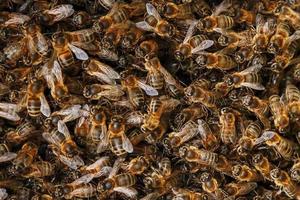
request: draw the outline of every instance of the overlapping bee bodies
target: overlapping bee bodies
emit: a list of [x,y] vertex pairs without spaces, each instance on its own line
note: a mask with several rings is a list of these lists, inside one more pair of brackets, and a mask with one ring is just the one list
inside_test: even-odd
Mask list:
[[299,145],[300,137],[300,69],[299,65],[300,23],[299,1],[256,0],[252,1],[224,0],[180,0],[176,1],[152,0],[122,1],[108,0],[8,0],[0,3],[0,199],[140,199],[144,200],[167,199],[213,200],[230,199],[300,199],[299,187],[300,183]]

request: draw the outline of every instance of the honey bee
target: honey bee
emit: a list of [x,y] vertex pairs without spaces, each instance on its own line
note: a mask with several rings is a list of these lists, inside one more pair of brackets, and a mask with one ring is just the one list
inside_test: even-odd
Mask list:
[[277,26],[274,34],[270,39],[269,45],[267,49],[268,52],[274,54],[278,54],[283,47],[285,46],[288,41],[288,39],[290,35],[290,28],[288,24],[286,23],[280,22]]
[[135,55],[140,58],[144,58],[148,60],[156,56],[157,56],[159,48],[158,44],[155,40],[151,39],[152,40],[145,40],[140,43],[135,49]]
[[10,43],[6,45],[3,49],[3,53],[1,53],[0,57],[0,61],[1,63],[5,63],[14,66],[16,66],[17,62],[25,55],[26,55],[27,50],[26,43],[25,39],[21,39],[23,40],[18,40]]
[[20,169],[18,168],[23,168],[30,167],[32,164],[34,160],[37,155],[38,151],[38,149],[37,145],[31,142],[28,142],[24,144],[21,149],[18,153],[17,157],[14,159],[13,164],[16,170]]
[[12,143],[17,143],[17,144],[22,142],[25,141],[32,136],[34,136],[34,134],[38,132],[38,131],[34,125],[30,122],[26,122],[21,124],[14,130],[10,131],[6,134],[6,140]]
[[257,154],[255,154],[252,159],[252,162],[256,170],[257,170],[263,175],[264,179],[271,181],[272,181],[271,177],[270,176],[270,171],[276,167],[269,161],[267,157],[264,156],[260,153]]
[[235,52],[235,53],[234,57],[236,62],[239,63],[243,63],[247,61],[249,61],[253,58],[254,54],[254,53],[253,49],[246,46],[247,47],[242,47],[238,50],[240,51]]
[[115,85],[116,83],[115,79],[120,79],[120,75],[111,67],[106,64],[99,61],[95,59],[91,59],[85,63],[83,63],[83,67],[89,75],[97,77],[98,80],[102,81],[107,84]]
[[148,31],[153,32],[162,37],[170,38],[174,36],[175,36],[178,31],[174,26],[165,20],[163,20],[158,12],[155,7],[151,4],[150,3],[146,3],[147,16],[146,16],[144,21],[136,23],[136,26],[141,29],[145,31]]
[[150,160],[145,156],[138,156],[138,157],[131,159],[126,168],[127,171],[134,175],[139,175],[143,173],[144,173],[144,171],[148,169],[150,162]]
[[197,192],[196,192],[192,190],[185,189],[179,188],[176,188],[172,189],[174,196],[172,200],[202,200],[207,199],[207,200],[211,199],[208,194]]
[[8,144],[2,143],[0,145],[0,163],[5,162],[11,161],[12,160],[16,158],[17,156],[17,154],[10,151],[10,146],[9,148]]
[[264,52],[267,48],[269,43],[270,38],[274,31],[274,24],[275,24],[274,20],[270,18],[266,21],[262,16],[263,15],[258,14],[256,17],[256,34],[253,38],[252,45],[253,43],[253,49],[256,53],[260,53]]
[[300,82],[300,64],[296,64],[298,65],[295,65],[292,71],[292,75],[291,75],[294,81],[295,79],[296,82]]
[[144,32],[136,27],[137,26],[133,25],[131,26],[130,26],[128,31],[127,32],[121,39],[120,44],[122,48],[127,49],[131,49],[135,47],[140,40],[144,34]]
[[234,72],[234,73],[224,77],[224,82],[228,84],[229,87],[234,86],[235,88],[244,87],[242,86],[247,87],[258,90],[263,90],[266,88],[259,82],[261,82],[260,75],[259,77],[258,73],[262,67],[261,65],[258,65],[247,68],[240,72]]
[[38,178],[41,177],[50,176],[54,174],[54,167],[51,163],[44,161],[38,161],[34,163],[29,167],[28,172],[25,172],[24,177],[34,177]]
[[96,195],[96,186],[91,183],[83,183],[77,184],[71,183],[69,184],[63,185],[59,185],[55,186],[54,192],[54,196],[57,198],[59,198],[72,199],[77,197],[80,198],[91,198]]
[[189,28],[183,41],[177,48],[175,52],[174,51],[175,58],[179,61],[183,61],[187,59],[188,58],[192,57],[193,54],[196,54],[210,47],[214,44],[214,41],[213,40],[209,40],[207,36],[205,35],[197,35],[193,36],[193,34],[196,23],[192,23]]
[[270,175],[276,185],[281,188],[282,191],[290,198],[298,199],[300,198],[299,189],[298,185],[293,181],[291,179],[287,172],[284,171],[279,169],[280,168],[275,168],[270,171]]
[[111,151],[115,154],[119,156],[124,155],[124,154],[133,152],[133,146],[129,139],[128,138],[125,133],[125,124],[124,120],[121,116],[117,116],[117,115],[112,117],[110,124],[109,122],[108,130],[107,134],[104,135],[104,137],[98,146],[98,152],[103,152],[108,147],[109,147]]
[[42,80],[40,80],[33,78],[29,84],[28,85],[26,94],[19,104],[20,107],[26,106],[29,116],[34,117],[38,117],[41,112],[44,116],[49,117],[51,113],[50,107],[44,94],[44,84]]
[[227,192],[230,197],[237,198],[239,196],[247,195],[249,193],[255,189],[256,189],[258,184],[255,182],[240,182],[236,183],[232,182],[232,183],[227,184],[224,186],[224,190]]
[[260,144],[264,142],[269,146],[274,148],[284,159],[288,160],[292,159],[293,156],[296,149],[296,145],[291,141],[285,138],[284,138],[275,132],[273,131],[266,131],[260,136],[262,137],[257,138],[255,144]]
[[200,119],[197,120],[198,126],[198,130],[201,137],[201,142],[204,148],[209,151],[213,151],[217,149],[219,147],[219,143],[217,138],[213,133],[208,124],[204,120]]
[[74,26],[78,29],[86,28],[91,26],[92,25],[91,21],[92,22],[91,18],[92,18],[87,12],[83,11],[80,11],[73,14],[71,21]]
[[5,77],[5,83],[6,81],[8,85],[12,85],[18,83],[18,82],[22,82],[27,80],[29,74],[31,73],[32,69],[31,67],[20,67],[15,69],[7,71]]
[[8,194],[5,188],[0,188],[0,198],[2,199],[6,199],[8,196]]
[[93,25],[93,29],[97,32],[101,33],[105,31],[110,27],[113,25],[117,24],[122,23],[133,17],[135,17],[143,15],[145,11],[145,3],[141,1],[136,1],[129,4],[123,3],[118,2],[114,3],[112,8],[107,15],[103,16],[100,17]]
[[165,17],[171,19],[179,19],[183,20],[184,19],[188,19],[193,18],[193,12],[191,4],[176,4],[172,2],[166,2],[166,3],[162,8],[162,12]]
[[136,197],[137,193],[137,191],[132,187],[136,182],[136,178],[133,174],[129,173],[125,173],[117,174],[120,167],[120,163],[125,160],[124,159],[117,159],[108,177],[104,180],[99,182],[97,186],[97,191],[101,193],[101,194],[105,196],[109,195],[114,191],[122,193],[128,197],[132,198]]
[[275,127],[280,131],[278,132],[284,132],[285,130],[289,125],[289,117],[287,108],[285,104],[281,101],[279,96],[277,95],[273,95],[269,97],[269,104],[271,112],[274,118],[274,123]]
[[259,181],[263,179],[262,178],[260,174],[255,170],[251,169],[249,166],[245,165],[236,164],[238,165],[234,165],[232,169],[232,174],[234,177],[236,179],[240,181],[251,182]]
[[117,24],[111,26],[106,30],[104,35],[102,39],[102,44],[104,48],[108,48],[109,49],[116,46],[119,44],[122,38],[122,37],[126,35],[130,29],[131,26],[135,26],[129,21],[125,21],[125,22]]
[[161,65],[159,62],[151,62],[149,61],[145,63],[145,68],[148,72],[146,79],[150,86],[151,86],[157,90],[159,90],[163,89],[165,81],[163,73],[160,71]]
[[237,141],[237,132],[236,125],[238,118],[240,114],[239,112],[227,107],[221,109],[220,123],[221,125],[220,135],[221,139],[224,144],[228,144],[230,143],[235,144]]
[[212,194],[210,193],[215,193],[218,189],[220,186],[220,184],[217,179],[213,177],[210,173],[206,172],[205,172],[203,173],[202,173],[200,177],[200,181],[202,184],[202,189],[206,192]]
[[200,65],[200,66],[204,66],[209,69],[213,69],[228,70],[235,68],[237,65],[237,64],[232,57],[229,56],[219,52],[215,52],[217,53],[201,53],[196,59],[196,63]]
[[122,87],[126,90],[130,102],[134,107],[138,108],[142,106],[143,103],[144,105],[144,95],[142,91],[143,90],[145,91],[147,95],[152,96],[157,96],[158,94],[157,90],[151,86],[146,84],[139,80],[138,79],[138,78],[133,75],[130,75],[125,78],[121,80]]
[[294,164],[293,165],[290,170],[290,175],[292,180],[299,182],[300,180],[300,164],[299,159],[296,159]]
[[39,19],[41,23],[48,25],[52,25],[57,22],[61,21],[73,15],[74,11],[73,6],[70,4],[62,4],[50,9],[44,10],[38,18]]
[[270,129],[271,127],[270,123],[266,116],[267,112],[268,114],[269,108],[267,102],[264,100],[262,100],[255,96],[251,95],[247,95],[242,97],[242,103],[247,109],[255,114],[263,124],[265,129]]
[[211,166],[215,166],[218,160],[218,154],[202,149],[198,149],[197,147],[191,146],[184,146],[179,148],[179,156],[189,162],[196,162],[202,164]]
[[253,25],[255,23],[256,13],[242,8],[241,9],[237,9],[236,12],[235,16],[234,18],[237,23],[241,23],[245,22],[248,25]]
[[117,101],[121,99],[121,97],[125,94],[120,85],[107,85],[95,84],[91,84],[93,85],[89,85],[85,86],[83,93],[83,95],[86,99],[87,98],[94,100],[98,100],[102,98],[100,97],[104,97],[108,99],[113,101]]
[[299,13],[293,10],[291,7],[287,6],[282,6],[278,17],[279,21],[285,22],[284,21],[288,22],[290,26],[291,26],[296,30],[300,29],[299,28],[299,25],[300,17]]
[[1,104],[0,102],[0,117],[8,120],[15,121],[20,121],[20,119],[21,119],[17,113],[19,109],[19,106],[16,104],[14,104],[2,102]]
[[300,99],[300,90],[293,84],[289,81],[287,81],[286,86],[285,92],[284,95],[287,105],[289,113],[290,114],[292,119],[298,118],[299,115],[300,117],[300,105],[299,107]]

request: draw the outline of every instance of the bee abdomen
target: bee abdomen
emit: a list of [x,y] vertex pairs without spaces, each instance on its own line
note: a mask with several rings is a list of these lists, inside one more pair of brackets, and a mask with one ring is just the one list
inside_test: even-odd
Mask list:
[[32,117],[36,117],[40,115],[41,102],[37,99],[31,98],[28,99],[27,108],[28,114]]
[[222,28],[227,29],[232,28],[234,25],[234,19],[231,17],[222,15],[217,17],[218,28]]

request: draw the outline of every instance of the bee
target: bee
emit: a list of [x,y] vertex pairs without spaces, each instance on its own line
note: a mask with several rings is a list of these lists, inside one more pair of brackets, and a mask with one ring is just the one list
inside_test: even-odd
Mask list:
[[289,81],[287,81],[284,95],[287,105],[289,114],[290,114],[292,119],[298,118],[299,115],[300,117],[300,90],[293,84]]
[[255,145],[260,144],[264,142],[269,146],[274,148],[284,159],[288,160],[292,159],[292,155],[293,156],[296,149],[296,145],[291,141],[285,138],[284,138],[277,133],[273,131],[266,131],[256,140]]
[[0,198],[2,199],[6,199],[8,196],[8,194],[5,188],[0,188]]
[[280,131],[278,132],[284,132],[285,130],[289,125],[289,117],[287,108],[285,104],[281,101],[279,96],[277,95],[273,95],[269,97],[269,104],[271,112],[274,118],[274,123],[275,127]]
[[284,171],[279,169],[280,168],[275,168],[270,171],[270,175],[276,185],[277,186],[281,188],[281,189],[289,198],[298,199],[300,198],[299,189],[299,188],[295,182],[291,180],[291,179],[287,172]]
[[296,64],[298,65],[295,65],[292,71],[292,75],[291,75],[294,81],[295,79],[296,82],[300,82],[300,64]]
[[272,181],[270,174],[270,171],[276,167],[269,161],[267,157],[264,156],[260,153],[253,155],[252,161],[253,165],[257,171],[258,171],[263,175],[264,179],[271,181]]
[[163,5],[162,10],[163,16],[170,19],[178,19],[180,20],[193,18],[193,10],[191,4],[176,4],[172,2],[167,2],[165,3],[167,4]]
[[232,57],[219,52],[215,52],[217,53],[201,53],[196,59],[196,63],[200,65],[200,66],[204,66],[209,69],[213,69],[228,70],[235,68],[237,65],[237,64]]
[[196,25],[196,23],[192,23],[189,28],[183,41],[176,49],[174,53],[176,59],[181,62],[187,59],[188,58],[192,57],[193,54],[196,54],[210,47],[214,44],[214,41],[213,40],[209,40],[207,36],[205,35],[197,35],[193,36],[194,29]]
[[86,98],[94,100],[98,100],[104,97],[112,101],[116,101],[120,100],[123,95],[125,94],[120,85],[113,85],[91,84],[93,85],[89,85],[85,86],[83,93],[83,96]]
[[270,129],[271,126],[269,121],[266,116],[269,110],[268,103],[264,100],[262,100],[255,96],[251,95],[247,95],[242,97],[242,103],[247,109],[255,114],[263,124],[265,129]]
[[63,185],[59,185],[55,186],[54,192],[54,196],[57,198],[59,198],[72,199],[77,197],[80,198],[91,198],[96,195],[96,186],[91,183],[77,183],[79,184],[72,183],[68,183],[70,184]]
[[111,122],[109,124],[107,134],[104,135],[104,137],[98,146],[98,152],[103,152],[108,146],[112,152],[116,155],[119,156],[123,155],[127,153],[132,153],[133,151],[133,146],[129,139],[128,138],[125,133],[125,123],[124,119],[120,116],[116,115],[111,118]]
[[127,49],[131,49],[135,47],[142,37],[143,37],[144,33],[141,29],[138,29],[135,25],[131,25],[133,26],[130,26],[128,31],[127,32],[121,39],[120,44],[122,48]]
[[224,77],[224,82],[228,84],[229,87],[233,86],[236,88],[243,87],[248,87],[252,89],[260,90],[264,90],[265,88],[261,83],[261,79],[258,73],[262,67],[261,65],[254,65],[256,66],[252,66],[240,72],[234,72],[234,73]]
[[44,116],[49,117],[51,113],[50,107],[44,94],[44,84],[42,80],[39,80],[35,78],[33,78],[30,83],[29,83],[27,88],[27,92],[25,96],[21,101],[19,104],[21,108],[24,104],[26,106],[28,114],[32,117],[38,117],[41,112]]
[[145,18],[145,20],[137,23],[136,24],[137,27],[145,31],[148,31],[153,32],[160,36],[160,37],[164,37],[169,38],[173,37],[177,34],[178,30],[171,24],[167,21],[162,19],[160,15],[156,9],[152,4],[148,3],[146,3],[146,7],[147,13],[148,14]]
[[14,159],[13,164],[16,170],[20,169],[18,168],[23,168],[30,167],[32,164],[34,160],[37,155],[38,151],[38,146],[35,144],[31,142],[28,142],[24,144],[21,149],[18,153],[17,157]]
[[165,112],[171,112],[178,104],[179,106],[179,101],[175,99],[166,97],[167,96],[162,96],[158,98],[153,98],[151,99],[149,107],[148,112],[144,120],[144,122],[142,126],[141,127],[142,132],[153,131],[157,128],[158,128],[162,121],[162,117]]
[[234,165],[232,169],[232,174],[234,177],[236,179],[240,181],[251,182],[261,181],[262,179],[261,175],[255,170],[254,170],[249,167],[250,166],[244,165],[236,164],[238,165]]
[[205,173],[202,173],[200,177],[200,181],[202,184],[202,189],[206,192],[212,194],[210,193],[215,193],[218,189],[220,186],[220,185],[219,181],[215,178],[209,173],[207,172],[203,172]]
[[0,163],[5,162],[11,161],[12,160],[16,158],[17,156],[17,154],[13,152],[11,152],[10,147],[9,148],[8,144],[2,143],[0,145]]
[[142,81],[138,80],[138,78],[133,75],[130,75],[123,79],[121,79],[121,82],[122,86],[127,93],[128,95],[129,100],[132,105],[137,108],[141,107],[145,100],[144,93],[141,91],[144,90],[148,96],[157,96],[158,94],[157,90],[151,86],[144,83]]
[[210,198],[208,194],[197,192],[193,190],[184,189],[180,188],[175,188],[171,190],[173,191],[174,196],[172,200],[202,200],[206,199],[209,200]]
[[2,22],[1,27],[16,28],[21,25],[29,21],[30,21],[30,17],[26,15],[14,12],[9,12],[3,11],[5,12],[1,12],[0,17]]
[[253,58],[254,54],[254,53],[253,49],[246,46],[244,47],[242,47],[238,50],[240,51],[235,52],[235,53],[234,57],[236,62],[239,63],[243,63],[247,61],[249,61]]
[[253,38],[252,42],[253,46],[253,50],[257,53],[261,53],[265,51],[267,49],[271,35],[274,33],[274,24],[275,24],[274,20],[270,18],[266,21],[264,19],[262,16],[263,15],[258,14],[256,17],[256,34]]
[[136,178],[133,174],[129,173],[125,173],[117,174],[120,167],[120,163],[125,160],[124,159],[117,159],[108,177],[104,180],[99,182],[97,186],[97,191],[101,193],[101,194],[105,196],[109,195],[114,191],[122,193],[128,197],[134,198],[137,194],[137,191],[131,186],[134,186],[136,182]]
[[20,121],[20,119],[21,119],[17,113],[19,110],[19,106],[16,104],[14,104],[2,102],[1,104],[0,102],[0,117],[8,120],[15,121]]
[[283,21],[285,21],[296,30],[300,29],[299,28],[299,25],[300,17],[299,13],[293,10],[291,7],[287,6],[282,6],[281,8],[281,12],[280,12],[278,17],[279,21],[285,22]]
[[237,141],[237,132],[236,125],[238,118],[240,114],[239,112],[227,107],[221,109],[220,123],[221,125],[220,135],[221,139],[224,144],[228,144],[230,143],[235,144]]
[[51,149],[53,153],[58,159],[61,162],[65,165],[69,167],[70,169],[77,170],[79,167],[84,166],[84,162],[80,156],[79,155],[75,155],[73,156],[67,155],[67,156],[63,154],[63,152],[58,148],[60,147],[55,146],[51,146]]
[[289,37],[291,32],[290,28],[288,24],[283,22],[280,22],[277,26],[274,34],[270,39],[269,45],[267,49],[268,52],[274,54],[278,54],[283,47],[287,45],[285,44],[288,43]]
[[201,137],[201,142],[204,148],[209,151],[213,151],[217,149],[219,147],[219,143],[217,138],[210,128],[208,123],[201,119],[199,119],[197,120],[198,126],[198,130]]
[[70,4],[61,4],[51,9],[47,9],[43,11],[42,12],[38,17],[39,21],[43,24],[48,25],[52,25],[57,22],[61,21],[73,15],[74,11],[73,6]]
[[83,11],[79,11],[74,14],[73,15],[71,21],[74,26],[78,29],[81,29],[86,28],[91,26],[92,25],[91,21],[92,23],[92,16],[90,16],[87,12]]
[[248,194],[252,191],[257,188],[258,184],[255,182],[240,182],[236,183],[232,182],[228,184],[227,183],[224,187],[224,190],[227,192],[230,197],[237,198],[239,196],[247,195]]
[[253,25],[255,23],[256,13],[252,11],[251,11],[241,8],[242,9],[238,9],[237,8],[236,13],[234,18],[237,23],[243,23],[243,22],[247,24],[248,25]]
[[38,161],[34,163],[29,167],[28,172],[24,172],[26,173],[22,176],[29,178],[27,177],[37,177],[35,178],[50,176],[54,174],[54,167],[50,162],[42,161]]
[[10,131],[6,134],[6,140],[12,143],[17,143],[17,144],[27,140],[32,136],[34,136],[38,131],[36,127],[30,122],[26,122],[21,124],[14,130]]
[[103,16],[102,16],[97,20],[95,21],[93,25],[93,29],[97,32],[101,33],[105,31],[110,27],[113,25],[117,24],[122,23],[133,17],[135,17],[143,15],[145,11],[145,6],[144,2],[140,1],[136,1],[129,4],[117,2],[113,4],[113,6],[107,15]]
[[144,59],[148,60],[152,58],[157,56],[159,48],[158,44],[155,40],[151,39],[149,40],[145,40],[140,43],[135,49],[135,55],[139,58],[146,58]]
[[299,182],[300,180],[300,164],[299,159],[295,159],[295,163],[293,165],[290,170],[290,175],[292,180]]
[[153,62],[153,59],[151,63],[151,61],[147,61],[145,64],[145,68],[148,72],[146,79],[150,86],[151,86],[157,90],[159,90],[163,89],[165,82],[164,75],[160,70],[161,66],[160,62]]
[[127,167],[126,165],[126,170],[130,173],[134,175],[139,175],[143,173],[144,173],[144,171],[148,169],[150,165],[150,160],[145,156],[138,156],[138,157],[131,159]]
[[5,83],[6,81],[8,85],[13,85],[19,82],[23,82],[26,81],[32,70],[32,68],[30,67],[20,67],[15,69],[7,71],[5,77]]
[[218,161],[218,154],[202,149],[198,149],[197,147],[191,146],[184,146],[179,148],[179,156],[189,162],[194,162],[205,165],[214,166],[215,166]]
[[28,49],[27,48],[25,39],[23,37],[23,39],[11,42],[12,43],[6,44],[8,45],[3,48],[3,53],[1,53],[0,57],[0,61],[1,63],[5,63],[9,65],[16,66],[18,61],[24,56],[25,56]]

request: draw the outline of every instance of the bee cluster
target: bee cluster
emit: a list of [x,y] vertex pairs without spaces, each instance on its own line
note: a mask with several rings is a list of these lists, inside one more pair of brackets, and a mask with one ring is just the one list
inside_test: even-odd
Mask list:
[[136,199],[149,200],[162,199],[185,200],[243,200],[300,199],[300,62],[298,50],[300,46],[300,0],[226,0],[222,1],[194,0],[134,0],[130,1],[104,0],[0,0],[0,194],[0,199],[37,200],[76,199]]

